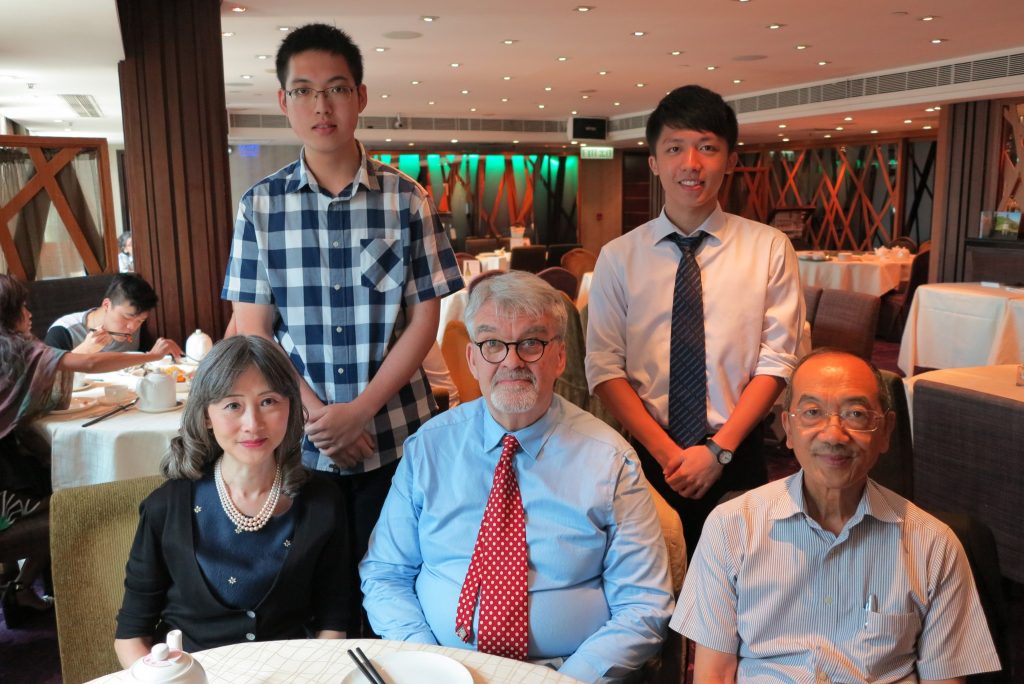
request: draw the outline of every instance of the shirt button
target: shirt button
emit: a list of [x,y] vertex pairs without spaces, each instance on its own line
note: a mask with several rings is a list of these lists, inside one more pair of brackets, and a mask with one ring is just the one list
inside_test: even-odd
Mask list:
[[340,326],[337,326],[336,328],[336,332],[341,333],[343,330],[344,329]]
[[824,599],[824,603],[827,605],[831,605],[834,599],[830,596],[826,596]]
[[341,375],[345,374],[344,373],[344,369],[343,368],[339,368],[338,370],[338,374]]
[[333,286],[336,291],[339,290],[340,290],[341,286],[340,284],[336,284]]
[[334,241],[332,244],[332,246],[336,248],[340,246],[338,245],[341,244],[337,241]]
[[823,672],[818,672],[817,675],[817,680],[821,682],[828,682],[829,680],[828,676]]
[[254,611],[250,610],[246,612],[247,617],[251,618],[255,618],[256,617],[256,613]]
[[249,641],[254,641],[256,638],[255,634],[254,634],[250,632],[245,634],[245,638]]

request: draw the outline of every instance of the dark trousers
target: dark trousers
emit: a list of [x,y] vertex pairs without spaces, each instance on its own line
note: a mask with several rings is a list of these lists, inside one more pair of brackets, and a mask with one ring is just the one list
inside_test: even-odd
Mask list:
[[334,479],[341,490],[349,525],[348,536],[352,563],[350,576],[352,581],[350,592],[352,610],[350,614],[348,637],[355,638],[372,635],[363,610],[358,565],[367,551],[369,538],[378,519],[399,461],[395,461],[370,472],[347,475],[336,475]]
[[763,451],[763,428],[759,423],[735,451],[733,461],[725,466],[721,477],[701,499],[684,498],[670,488],[665,480],[662,467],[639,441],[633,438],[632,442],[639,456],[645,476],[662,496],[679,514],[683,526],[688,558],[692,557],[701,533],[705,520],[724,494],[730,491],[751,489],[767,482],[767,472]]

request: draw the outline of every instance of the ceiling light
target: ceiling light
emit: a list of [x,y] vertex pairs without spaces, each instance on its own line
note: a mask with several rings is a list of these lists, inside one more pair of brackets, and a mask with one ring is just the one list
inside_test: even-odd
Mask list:
[[477,108],[475,107],[471,107],[469,111],[472,112],[476,112],[477,110]]
[[270,55],[262,54],[255,56],[259,60],[266,60],[270,58]]
[[853,121],[854,120],[852,116],[846,116],[845,118],[844,116],[844,121],[849,122]]
[[460,67],[460,63],[454,62],[449,65],[453,68],[458,68]]
[[674,50],[669,53],[672,56],[678,56],[682,54],[682,51],[678,50]]
[[509,75],[502,76],[503,80],[508,81],[512,79],[513,78]]
[[821,60],[817,62],[818,66],[825,66],[829,64],[829,62],[824,60]]
[[836,126],[835,129],[837,131],[843,131],[844,129],[844,127],[840,126]]
[[282,32],[287,32],[292,30],[291,27],[285,26],[280,26],[279,25],[278,30]]
[[506,39],[502,41],[504,45],[508,46],[513,44],[518,41],[514,39]]
[[608,73],[607,71],[603,71],[603,70],[598,72],[598,75],[603,76],[607,75]]
[[235,33],[233,32],[222,32],[222,37],[231,37],[235,35]]
[[733,79],[733,84],[738,84],[742,83],[742,80],[740,79]]
[[910,119],[906,119],[902,122],[905,124],[911,124],[912,122],[912,120]]
[[435,101],[428,101],[428,105],[432,106],[435,105]]
[[559,56],[556,61],[563,62],[567,61],[568,58],[564,56]]
[[941,110],[941,106],[936,105],[935,107],[934,105],[934,109],[937,111]]
[[451,139],[450,142],[454,144],[459,142],[459,140],[455,138]]
[[471,92],[469,90],[465,89],[464,89],[460,91],[462,95],[467,95]]
[[641,140],[637,142],[638,147],[639,146],[643,146],[644,145],[644,141],[642,140]]
[[632,36],[638,37],[642,37],[646,35],[646,31],[634,31]]
[[421,18],[423,22],[431,23],[439,19],[439,17],[437,16],[422,16]]
[[923,125],[923,130],[931,130],[933,126],[929,125],[925,125],[924,127]]
[[[737,144],[738,146],[742,146],[745,145],[745,142],[741,141],[740,140]],[[747,0],[740,0],[741,2]]]
[[577,115],[577,110],[572,110],[571,113],[573,116]]
[[795,49],[799,51],[806,50],[806,49],[811,46],[803,44],[795,45]]
[[411,85],[420,85],[421,83],[421,81],[417,80],[413,80],[412,82],[411,80]]
[[788,142],[791,140],[787,137],[783,137],[785,138],[782,138],[782,142]]
[[935,108],[933,107],[932,107],[925,108],[924,112],[928,112],[930,113],[935,111]]
[[572,145],[578,145],[578,141],[574,140],[571,140],[570,143]]
[[385,138],[385,142],[392,142],[392,138]]
[[53,122],[59,124],[64,123],[64,120],[62,119],[54,119]]
[[545,107],[545,105],[543,104],[538,104],[538,109],[544,109]]
[[585,94],[583,96],[582,94],[582,99],[586,100],[590,98],[590,96]]
[[387,93],[383,93],[380,95],[381,99],[387,99],[389,98],[389,94]]
[[869,133],[873,134],[877,134],[879,133],[878,129],[873,129],[869,131],[871,132]]
[[645,87],[645,83],[641,82],[636,83],[636,85],[637,88],[641,88]]
[[778,128],[783,129],[787,128],[787,124],[781,123],[783,124],[778,124]]
[[238,6],[233,7],[231,11],[237,13],[243,13],[247,11],[247,8],[243,6],[238,5]]
[[621,106],[621,103],[617,101],[615,102],[613,102],[613,106],[617,106],[615,107]]
[[501,98],[501,100],[503,103],[507,103],[509,100],[509,98],[505,97]]
[[767,28],[771,30],[776,30],[780,29],[785,25],[783,24],[778,23],[768,24]]
[[382,53],[388,50],[390,48],[384,47],[377,47],[376,46],[375,51],[379,53]]
[[416,144],[413,142],[409,142],[408,145],[410,147],[412,147]]
[[243,74],[239,77],[245,80],[249,80],[253,79],[253,76],[249,74]]
[[711,71],[713,71],[717,69],[717,66],[711,65],[710,65],[706,67],[706,70]]
[[550,92],[552,89],[552,87],[550,86],[545,86],[544,89],[546,92]]
[[515,144],[519,144],[519,140],[517,139],[515,139],[511,141],[513,142],[511,143]]
[[928,15],[930,16],[926,16],[920,17],[919,21],[928,22],[935,20],[939,17],[932,15]]
[[942,38],[936,38],[929,41],[933,44],[940,44],[948,41],[948,39]]
[[777,133],[777,137],[782,137],[786,134],[779,132],[781,133]]
[[592,6],[581,6],[583,5],[575,7],[575,11],[582,13],[586,13],[596,8]]
[[830,134],[825,134],[823,137],[827,139],[829,139],[833,136]]

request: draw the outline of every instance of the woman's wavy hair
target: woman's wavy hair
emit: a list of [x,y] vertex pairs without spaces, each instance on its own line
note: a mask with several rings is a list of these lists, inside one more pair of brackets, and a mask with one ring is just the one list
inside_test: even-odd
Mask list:
[[303,433],[304,414],[296,373],[290,361],[276,344],[258,336],[234,336],[217,343],[200,364],[190,389],[178,436],[173,439],[169,450],[161,462],[161,471],[167,478],[198,480],[223,453],[208,425],[208,407],[228,395],[241,375],[251,368],[256,368],[263,376],[271,389],[285,397],[289,404],[288,424],[284,438],[274,453],[276,462],[281,466],[283,475],[282,492],[293,497],[309,476],[301,460],[301,441]]
[[17,328],[22,319],[23,308],[27,302],[29,292],[27,286],[16,277],[6,274],[0,274],[0,374],[12,377],[24,371],[24,351],[31,343],[32,337],[19,332]]

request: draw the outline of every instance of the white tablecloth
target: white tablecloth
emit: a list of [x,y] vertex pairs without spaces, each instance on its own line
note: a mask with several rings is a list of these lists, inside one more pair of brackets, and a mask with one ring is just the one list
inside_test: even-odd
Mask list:
[[[474,684],[579,684],[577,680],[560,674],[549,668],[472,651],[404,642],[377,640],[320,640],[310,639],[248,643],[226,646],[194,654],[206,671],[210,684],[305,684],[337,684],[356,668],[346,651],[357,646],[372,660],[383,654],[396,651],[427,651],[447,656],[463,664],[472,673]],[[92,684],[132,681],[124,671],[93,680]]]
[[1024,291],[1011,291],[1004,287],[986,287],[976,283],[940,283],[923,285],[917,289],[910,308],[901,344],[898,365],[908,375],[912,374],[915,366],[930,368],[953,368],[1018,363],[1024,360]]
[[591,287],[593,278],[593,272],[585,272],[580,281],[576,302],[576,307],[580,312],[588,304],[589,298],[589,291]]
[[[134,407],[84,429],[81,424],[115,407],[99,403],[94,407],[78,413],[46,416],[33,423],[33,427],[52,445],[51,475],[53,490],[158,474],[159,462],[179,428],[182,409],[161,413],[145,413]],[[74,397],[102,398],[107,385],[115,384],[128,387],[134,391],[138,378],[121,372],[87,376],[93,385],[85,390],[73,393]],[[180,393],[177,399],[183,401],[186,395]]]
[[911,427],[913,423],[913,391],[915,383],[920,379],[954,386],[1014,400],[1024,403],[1024,386],[1016,385],[1017,364],[1004,364],[1000,365],[963,368],[940,369],[908,377],[903,380],[907,399],[908,411]]
[[903,258],[891,257],[880,257],[873,254],[855,255],[848,261],[839,261],[834,256],[824,261],[812,261],[807,258],[808,252],[799,252],[799,271],[803,285],[859,292],[876,296],[880,296],[897,288],[901,281],[908,280],[913,256]]

